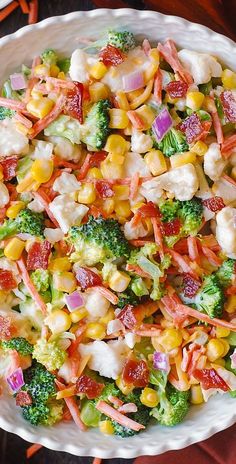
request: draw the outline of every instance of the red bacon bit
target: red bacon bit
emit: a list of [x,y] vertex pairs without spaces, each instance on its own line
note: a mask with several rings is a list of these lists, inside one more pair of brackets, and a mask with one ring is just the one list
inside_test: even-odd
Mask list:
[[149,201],[144,205],[140,207],[135,215],[135,224],[136,222],[138,223],[141,219],[142,218],[160,218],[161,215],[158,207],[151,201]]
[[18,159],[15,155],[14,157],[5,158],[4,160],[1,160],[0,164],[1,164],[3,171],[3,176],[5,181],[9,181],[10,180],[14,177],[16,176],[16,170]]
[[87,397],[89,399],[93,399],[101,395],[101,393],[104,387],[104,384],[99,383],[94,380],[86,375],[83,375],[77,379],[76,384],[76,392],[79,393],[84,393]]
[[187,92],[188,87],[187,83],[180,80],[178,81],[172,81],[167,84],[165,88],[165,89],[171,98],[181,98],[185,96]]
[[98,193],[99,197],[104,199],[106,198],[110,198],[114,196],[114,192],[111,187],[109,183],[105,181],[101,180],[98,180],[95,185],[96,190]]
[[120,64],[124,61],[124,57],[120,50],[112,45],[109,44],[99,52],[99,56],[100,60],[104,63],[105,66],[116,66]]
[[30,406],[32,403],[32,398],[30,394],[26,391],[21,391],[17,393],[16,398],[16,406],[24,407],[25,406]]
[[131,384],[135,386],[136,387],[140,387],[140,388],[144,387],[148,384],[149,380],[149,370],[145,361],[141,360],[142,361],[138,361],[130,359],[131,360],[127,360],[123,369],[122,374],[123,381],[127,384]]
[[216,196],[211,198],[203,200],[202,202],[204,206],[208,208],[209,210],[213,212],[217,212],[224,208],[225,206],[224,202],[222,197]]
[[134,311],[134,306],[128,304],[123,308],[117,316],[117,320],[118,319],[122,322],[125,327],[129,329],[133,329],[137,323],[138,322],[135,316]]
[[11,322],[10,318],[6,317],[4,317],[0,315],[0,340],[6,340],[10,339],[12,334],[11,331]]
[[28,252],[27,261],[27,269],[33,271],[39,268],[47,270],[48,266],[48,262],[51,250],[51,244],[47,241],[46,240],[42,242],[34,242],[31,246]]
[[179,219],[177,218],[176,218],[171,221],[167,222],[163,222],[161,225],[161,230],[163,235],[166,236],[178,235],[180,231],[181,227],[181,223]]
[[236,123],[236,101],[233,94],[230,90],[226,90],[221,93],[220,98],[223,108],[225,115],[229,122],[231,122]]
[[12,272],[8,270],[0,269],[0,290],[4,290],[8,291],[13,289],[16,288],[16,283]]
[[100,276],[93,271],[85,267],[79,267],[76,271],[76,277],[80,285],[82,290],[86,290],[88,288],[93,287],[98,285],[102,285],[102,280]]
[[82,107],[83,99],[83,92],[84,88],[82,83],[78,82],[74,82],[74,89],[68,91],[64,108],[64,112],[70,116],[76,119],[82,124],[83,122],[83,111]]
[[154,78],[154,82],[153,91],[154,97],[159,105],[160,104],[162,103],[162,93],[163,77],[160,68],[158,68]]
[[183,278],[183,287],[184,285],[183,291],[185,296],[190,298],[194,297],[198,290],[200,286],[201,285],[199,281],[195,280],[190,274],[185,274]]
[[220,377],[215,369],[211,368],[212,369],[201,369],[203,370],[196,369],[193,371],[193,375],[201,384],[203,388],[203,389],[207,390],[211,388],[218,388],[224,391],[228,391],[229,387],[224,380]]
[[193,113],[188,117],[179,125],[179,129],[183,132],[185,133],[187,142],[191,143],[199,139],[203,132],[203,127],[202,127],[200,119],[196,113]]

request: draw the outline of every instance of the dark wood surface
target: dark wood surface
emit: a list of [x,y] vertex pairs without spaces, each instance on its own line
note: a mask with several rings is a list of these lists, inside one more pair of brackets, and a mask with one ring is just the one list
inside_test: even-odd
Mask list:
[[[235,25],[236,7],[236,0],[148,0],[144,1],[140,0],[131,0],[127,1],[119,0],[115,1],[111,0],[96,0],[92,1],[88,0],[39,0],[39,21],[50,16],[63,14],[78,10],[85,10],[102,7],[109,8],[114,8],[131,7],[139,9],[152,9],[167,14],[171,14],[181,16],[189,20],[203,24],[218,32],[226,35],[236,41],[236,29]],[[23,464],[27,463],[25,452],[28,444],[14,435],[0,430],[0,464]],[[42,449],[29,461],[33,464],[90,464],[93,459],[75,457],[68,454],[55,452],[46,449]],[[4,22],[0,23],[0,37],[13,32],[19,28],[27,24],[27,17],[21,13],[19,7],[15,12],[8,17]],[[106,461],[107,464],[120,464],[121,460],[115,459],[111,461]],[[126,460],[121,464],[128,464],[132,461]]]

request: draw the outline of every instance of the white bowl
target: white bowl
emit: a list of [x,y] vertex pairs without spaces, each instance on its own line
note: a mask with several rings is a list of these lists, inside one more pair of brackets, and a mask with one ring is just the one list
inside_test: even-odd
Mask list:
[[[96,38],[109,28],[124,26],[133,32],[141,38],[147,37],[155,42],[169,37],[173,38],[180,47],[184,47],[214,54],[233,70],[236,66],[236,48],[233,41],[204,27],[173,16],[167,16],[151,11],[138,11],[130,9],[111,10],[99,9],[94,11],[72,13],[65,16],[49,18],[35,25],[22,28],[15,33],[0,40],[0,60],[2,64],[2,80],[23,63],[27,64],[36,55],[49,46],[59,51],[63,54],[70,54],[77,46],[81,37]],[[131,458],[141,455],[153,455],[185,447],[195,442],[203,440],[233,424],[236,420],[236,404],[234,399],[227,395],[211,398],[208,403],[198,407],[192,407],[185,421],[174,428],[167,428],[156,425],[150,427],[140,435],[122,440],[116,437],[104,436],[97,430],[91,430],[86,433],[80,432],[72,422],[68,424],[62,423],[52,428],[34,427],[25,421],[9,396],[5,395],[0,399],[0,427],[8,431],[16,434],[28,441],[39,443],[53,450],[64,451],[81,456],[85,455],[106,458]]]

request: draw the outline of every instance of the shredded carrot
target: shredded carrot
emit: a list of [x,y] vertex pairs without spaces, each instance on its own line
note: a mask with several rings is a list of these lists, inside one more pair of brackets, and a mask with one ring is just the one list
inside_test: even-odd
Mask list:
[[29,14],[29,7],[26,1],[27,0],[18,0],[19,3],[22,11],[25,14]]
[[77,386],[73,385],[57,392],[56,399],[58,400],[70,397],[75,395],[76,391],[76,387]]
[[140,277],[149,278],[151,277],[150,274],[147,273],[141,269],[138,265],[128,264],[126,265],[126,269],[128,272],[132,272],[140,276]]
[[119,423],[119,424],[136,431],[138,431],[142,429],[145,429],[145,426],[129,418],[122,414],[104,401],[100,400],[96,405],[96,409],[97,409],[104,414]]
[[236,146],[236,134],[234,134],[225,139],[224,143],[222,145],[222,156],[227,159],[228,158],[230,157],[233,151],[233,150]]
[[91,355],[88,355],[84,356],[81,360],[80,364],[78,368],[77,375],[79,377],[81,376],[91,357]]
[[0,97],[0,106],[1,106],[17,111],[21,111],[25,109],[25,104],[21,102],[16,100],[3,97]]
[[153,93],[156,100],[158,104],[161,104],[162,102],[162,74],[160,69],[159,67],[155,75],[154,80],[154,88]]
[[32,121],[31,121],[23,115],[21,113],[17,112],[16,113],[14,116],[14,119],[18,121],[24,125],[25,127],[30,128],[31,128],[33,124]]
[[172,39],[167,39],[164,44],[159,43],[157,47],[161,54],[174,71],[179,73],[180,77],[189,85],[193,83],[193,79],[191,75],[182,65],[179,60],[177,50],[174,43]]
[[29,11],[28,24],[33,24],[37,23],[38,19],[38,0],[31,0],[29,4]]
[[[87,428],[82,421],[80,417],[80,415],[78,405],[73,397],[69,397],[71,398],[64,398],[64,400],[69,410],[74,421],[81,431],[85,431],[88,429]],[[66,388],[64,384],[58,380],[56,378],[55,382],[59,390],[62,390]]]
[[46,80],[46,82],[50,83],[56,86],[57,87],[68,89],[72,89],[73,90],[75,86],[73,81],[64,80],[53,77],[47,77]]
[[127,110],[127,115],[134,128],[138,130],[143,130],[145,126],[144,127],[144,123],[140,116],[133,110],[129,110],[128,112]]
[[[29,136],[30,139],[33,139],[53,121],[57,118],[62,111],[65,100],[65,97],[62,93],[58,99],[54,107],[48,115],[41,119],[36,122],[32,128],[30,133]],[[1,100],[0,103],[1,105]]]
[[71,413],[70,412],[66,405],[65,404],[65,409],[63,413],[63,417],[62,420],[65,421],[71,421],[72,419]]
[[35,301],[45,316],[47,313],[47,307],[45,303],[39,294],[29,276],[23,257],[21,257],[17,262],[20,272],[23,281],[31,296]]
[[160,335],[161,331],[161,326],[157,324],[142,324],[141,326],[136,329],[134,329],[134,333],[142,337],[157,337]]
[[220,259],[211,249],[204,245],[201,245],[201,248],[204,255],[213,266],[217,266],[217,267],[221,265],[222,263],[221,257]]
[[76,170],[80,169],[80,164],[76,164],[68,161],[64,159],[54,155],[53,158],[54,166],[57,167],[62,167],[71,169],[75,171]]
[[10,4],[0,11],[0,22],[1,22],[9,16],[19,5],[18,1],[12,1]]
[[82,339],[84,332],[86,328],[86,323],[83,321],[81,321],[79,326],[75,333],[76,339],[72,341],[70,346],[68,349],[68,353],[69,357],[73,356],[74,352],[76,351],[78,346]]
[[101,458],[95,457],[93,460],[92,464],[101,464],[102,460]]
[[139,172],[137,172],[132,176],[130,184],[130,191],[129,196],[131,200],[134,200],[137,195],[139,186],[139,178],[140,180]]
[[26,455],[27,459],[29,459],[35,454],[42,448],[44,447],[40,444],[34,444],[29,447],[28,447],[26,451]]
[[187,238],[188,252],[189,256],[191,261],[199,263],[199,254],[197,242],[197,238],[192,236],[190,236]]
[[183,273],[188,273],[198,280],[199,278],[197,274],[192,268],[190,264],[190,260],[185,256],[180,255],[180,254],[173,250],[168,248],[167,251],[172,257],[173,260],[178,266]]
[[93,290],[96,290],[104,297],[114,305],[117,304],[119,299],[113,292],[106,288],[102,286],[95,286],[94,285]]
[[57,221],[54,217],[52,213],[49,208],[49,203],[51,202],[49,198],[42,188],[42,187],[38,189],[38,191],[33,193],[33,196],[41,202],[44,207],[45,211],[46,211],[48,216],[53,223],[58,229],[59,225]]
[[212,234],[209,235],[201,236],[200,243],[206,246],[212,250],[217,252],[218,251],[221,249],[214,235]]
[[152,217],[151,220],[153,226],[154,234],[155,241],[159,249],[159,253],[162,260],[164,256],[164,247],[163,242],[162,235],[159,223],[159,219],[157,218]]
[[222,178],[229,183],[234,187],[236,187],[236,181],[232,178],[226,174],[224,174],[223,173]]
[[209,97],[211,100],[211,106],[210,113],[212,117],[213,125],[216,135],[218,144],[222,145],[224,141],[224,137],[221,122],[218,113],[215,103],[214,98],[214,96],[213,93],[211,97]]
[[141,247],[145,245],[146,244],[154,243],[153,240],[145,240],[139,239],[135,239],[133,240],[129,240],[129,243],[132,245],[136,247]]

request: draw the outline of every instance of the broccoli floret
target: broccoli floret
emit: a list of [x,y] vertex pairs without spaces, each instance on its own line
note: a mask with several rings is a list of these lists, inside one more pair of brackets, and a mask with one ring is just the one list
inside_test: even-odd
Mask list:
[[22,411],[24,419],[30,422],[31,424],[36,426],[39,425],[51,426],[58,422],[62,420],[63,414],[63,401],[54,400],[46,404],[42,403],[23,407]]
[[128,304],[135,306],[139,303],[139,299],[135,293],[133,291],[130,284],[127,288],[125,292],[119,293],[117,295],[119,298],[119,300],[117,304],[117,307],[122,309],[123,308]]
[[183,421],[189,409],[189,399],[190,395],[189,391],[179,391],[174,387],[170,384],[168,382],[165,391],[162,391],[160,395],[160,402],[157,407],[152,409],[151,414],[161,425],[168,426],[174,426]]
[[160,201],[159,207],[162,217],[163,218],[161,218],[163,222],[169,222],[176,218],[178,216],[179,210],[179,202],[171,199],[168,199],[161,202]]
[[131,283],[131,288],[135,295],[139,297],[141,297],[149,294],[149,292],[145,283],[141,277],[137,278],[134,278]]
[[135,39],[133,33],[127,31],[119,32],[118,32],[111,30],[108,33],[108,43],[118,48],[122,51],[126,53],[130,50],[136,47]]
[[225,299],[223,290],[216,275],[213,274],[205,277],[202,286],[197,294],[195,298],[195,302],[196,306],[199,311],[207,313],[211,318],[220,318],[222,317]]
[[154,134],[153,133],[152,128],[149,132],[153,139],[154,145],[153,143],[153,148],[161,150],[166,157],[170,157],[175,154],[178,153],[185,152],[189,150],[189,145],[187,144],[185,135],[179,130],[173,128],[168,131],[168,133],[162,138],[161,142],[157,142],[157,141]]
[[182,233],[185,235],[195,235],[197,234],[202,223],[203,213],[203,208],[201,200],[195,197],[190,200],[184,201],[179,201],[179,215],[183,222]]
[[226,259],[228,260],[224,261],[215,274],[219,280],[220,283],[222,287],[226,288],[230,286],[232,283],[232,278],[236,268],[236,260],[232,259]]
[[55,340],[50,342],[44,339],[39,339],[34,346],[33,355],[32,353],[33,358],[37,360],[38,362],[42,364],[50,371],[58,369],[63,365],[67,357],[67,353],[61,348]]
[[199,87],[199,91],[205,95],[209,95],[212,89],[213,89],[212,83],[211,79],[208,83],[204,84],[200,84]]
[[82,134],[81,139],[87,146],[94,150],[99,150],[103,148],[105,144],[106,139],[110,132],[109,125],[109,114],[108,110],[111,106],[109,100],[105,99],[106,100],[101,100],[93,104],[90,108],[85,119],[84,123],[81,127]]
[[31,273],[31,279],[38,292],[43,293],[47,291],[49,287],[50,282],[50,278],[48,270],[40,269],[38,269]]
[[4,107],[0,106],[0,120],[2,120],[8,118],[12,118],[14,116],[15,112],[15,111],[9,109]]
[[114,259],[129,256],[130,250],[128,242],[125,238],[118,222],[114,219],[103,219],[102,217],[94,218],[90,215],[88,222],[80,226],[74,226],[69,230],[68,239],[74,246],[76,251],[72,255],[72,260],[74,259],[81,264],[92,265],[106,260],[107,259]]
[[56,52],[52,49],[45,49],[41,55],[41,58],[44,64],[48,64],[49,66],[58,64],[57,63],[57,59],[58,59]]
[[65,59],[58,60],[57,65],[60,69],[60,71],[64,72],[66,74],[69,72],[71,59],[69,58],[63,58]]
[[20,211],[20,212],[15,219],[10,219],[6,220],[0,228],[0,240],[3,240],[5,238],[18,233],[28,233],[35,236],[39,237],[43,235],[44,225],[44,219],[42,214],[40,213],[33,212],[27,208]]
[[12,340],[2,341],[1,343],[1,347],[5,350],[15,350],[22,355],[25,356],[32,354],[33,349],[33,345],[28,342],[25,338],[21,337],[18,337],[14,338],[10,339]]

